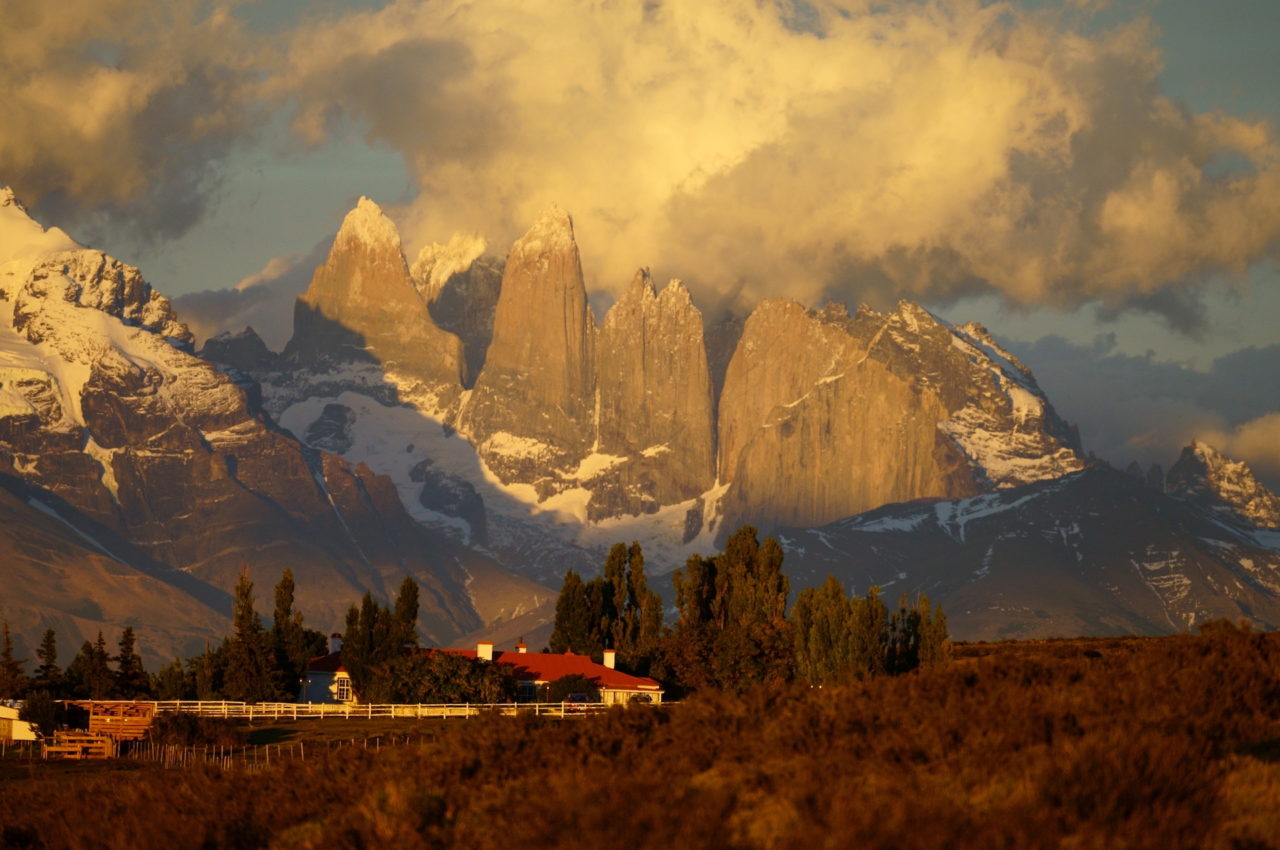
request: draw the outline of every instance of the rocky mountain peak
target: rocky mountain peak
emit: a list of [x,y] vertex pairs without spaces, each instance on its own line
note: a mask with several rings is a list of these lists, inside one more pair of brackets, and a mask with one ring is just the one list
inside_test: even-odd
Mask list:
[[355,207],[346,215],[335,239],[335,248],[342,244],[356,242],[374,249],[401,254],[401,241],[399,232],[395,225],[383,212],[380,206],[372,200],[362,196]]
[[491,468],[507,483],[546,478],[547,468],[562,468],[586,454],[594,439],[596,324],[587,300],[580,259],[569,214],[553,206],[513,245],[505,265],[494,315],[492,337],[482,369],[460,418],[460,426],[472,439]]
[[0,208],[12,205],[16,205],[17,207],[25,212],[25,209],[16,196],[11,187],[4,185],[0,185]]
[[1257,480],[1246,463],[1228,458],[1209,444],[1199,440],[1194,441],[1184,449],[1178,461],[1169,470],[1165,479],[1166,491],[1173,495],[1204,504],[1220,511],[1233,513],[1260,527],[1280,527],[1280,499]]
[[516,242],[511,251],[511,261],[515,261],[517,257],[525,258],[571,250],[576,254],[577,250],[572,219],[568,212],[553,204],[546,210],[520,240]]
[[656,298],[656,291],[648,268],[640,268],[636,272],[622,300],[629,301],[637,301],[642,300],[647,296],[651,298]]
[[251,325],[241,331],[233,333],[228,331],[220,333],[206,341],[199,355],[205,360],[237,369],[249,373],[262,372],[275,366],[276,356],[267,346]]
[[285,351],[286,358],[298,362],[314,362],[334,366],[341,363],[373,363],[405,393],[417,395],[429,409],[447,410],[455,403],[466,377],[463,345],[457,337],[437,327],[411,277],[395,226],[372,200],[363,198],[345,218],[324,265],[318,268],[306,292],[295,303],[294,334]]

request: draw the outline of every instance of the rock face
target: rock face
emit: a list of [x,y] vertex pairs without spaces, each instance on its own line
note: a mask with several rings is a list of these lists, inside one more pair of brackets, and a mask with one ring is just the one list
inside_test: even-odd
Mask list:
[[267,347],[267,345],[250,325],[239,333],[223,332],[208,339],[199,354],[202,358],[226,368],[238,370],[248,374],[259,373],[269,371],[277,366],[278,356]]
[[607,313],[600,332],[598,360],[599,408],[597,449],[601,454],[626,459],[610,467],[602,487],[595,488],[591,508],[598,517],[643,513],[699,496],[713,483],[713,405],[701,316],[682,283],[674,280],[658,294],[646,270],[638,271],[625,296]]
[[375,203],[363,197],[343,222],[324,266],[318,268],[307,291],[299,298],[295,308],[294,334],[285,350],[285,357],[314,369],[319,363],[335,366],[344,362],[373,361],[387,374],[407,382],[411,393],[434,396],[436,408],[446,409],[455,404],[467,374],[462,341],[434,325],[427,306],[414,285],[402,253],[398,230]]
[[494,320],[493,337],[482,370],[459,420],[459,429],[469,436],[489,468],[505,482],[533,484],[548,495],[557,491],[556,474],[574,467],[594,443],[596,322],[587,303],[580,260],[569,215],[553,207],[512,248],[506,263]]
[[1168,493],[1203,505],[1221,513],[1232,514],[1260,527],[1280,528],[1280,499],[1257,480],[1245,463],[1229,459],[1207,444],[1200,441],[1194,441],[1184,449],[1179,459],[1170,469],[1165,479],[1165,487]]
[[887,316],[862,308],[854,318],[836,304],[816,313],[787,301],[765,301],[749,317],[726,376],[719,417],[719,479],[730,486],[724,498],[725,528],[751,521],[762,526],[821,524],[884,504],[928,497],[955,498],[1053,477],[1084,468],[1070,434],[1046,402],[1029,373],[978,327],[950,329],[916,305],[903,302]]

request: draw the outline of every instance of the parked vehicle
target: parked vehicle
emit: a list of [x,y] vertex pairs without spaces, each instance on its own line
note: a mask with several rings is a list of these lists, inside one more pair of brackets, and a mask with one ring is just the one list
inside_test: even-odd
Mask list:
[[593,703],[588,694],[582,693],[571,693],[566,696],[563,702],[565,711],[586,711],[586,705]]

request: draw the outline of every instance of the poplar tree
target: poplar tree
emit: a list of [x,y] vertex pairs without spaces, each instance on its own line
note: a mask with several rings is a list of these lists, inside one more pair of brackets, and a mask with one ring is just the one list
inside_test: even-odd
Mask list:
[[228,699],[255,702],[275,699],[280,689],[274,665],[269,637],[254,607],[253,586],[247,566],[242,566],[234,592],[233,615],[234,634],[226,643],[226,659],[223,686],[223,692]]
[[419,588],[415,579],[407,575],[401,583],[394,606],[392,640],[395,650],[418,645],[417,628],[417,621],[419,610]]
[[710,687],[738,691],[762,681],[786,681],[794,673],[794,652],[791,627],[785,616],[789,582],[782,572],[783,552],[776,539],[768,538],[760,544],[755,527],[745,526],[729,538],[722,553],[712,558],[693,556],[675,576],[679,620],[666,644],[664,666],[690,687]]
[[365,592],[359,607],[353,606],[348,610],[341,652],[342,663],[350,678],[356,695],[362,700],[368,702],[380,701],[370,688],[374,681],[377,668],[397,656],[402,648],[395,645],[396,628],[392,612],[384,608],[374,600],[371,593]]
[[588,654],[597,648],[592,641],[592,626],[593,614],[586,587],[576,572],[571,567],[565,575],[560,593],[557,599],[555,622],[549,645],[550,650],[555,653],[570,651],[582,654]]

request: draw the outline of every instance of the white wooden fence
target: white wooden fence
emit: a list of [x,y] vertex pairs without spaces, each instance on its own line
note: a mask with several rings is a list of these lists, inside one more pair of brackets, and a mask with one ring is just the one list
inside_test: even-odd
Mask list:
[[[605,710],[609,707],[601,703],[511,703],[489,704],[357,704],[289,703],[250,703],[231,701],[127,701],[135,705],[153,705],[156,714],[178,712],[215,717],[253,719],[356,718],[464,718],[483,714],[552,716],[557,717],[576,716]],[[96,704],[109,704],[122,701],[95,701]]]

